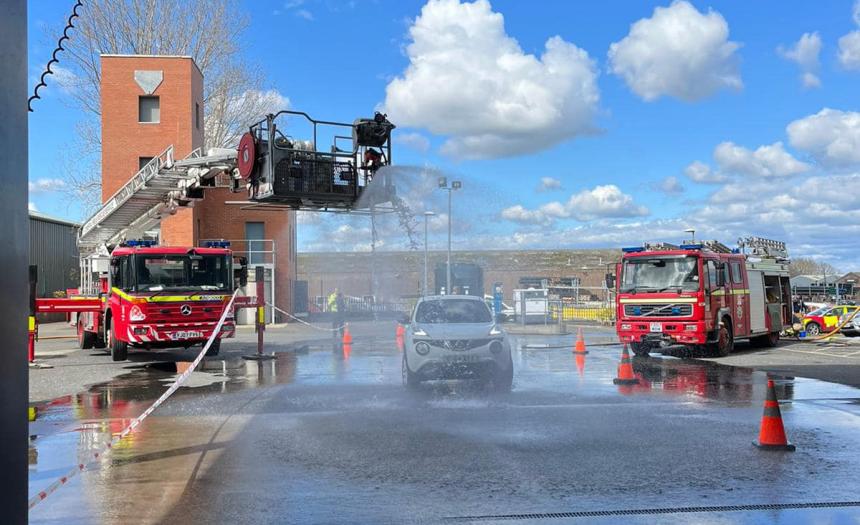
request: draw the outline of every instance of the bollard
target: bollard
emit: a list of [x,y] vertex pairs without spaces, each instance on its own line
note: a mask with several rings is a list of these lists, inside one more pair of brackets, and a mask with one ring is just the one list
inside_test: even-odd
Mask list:
[[257,266],[255,269],[255,276],[256,294],[257,302],[255,320],[255,330],[257,334],[257,350],[256,354],[242,356],[244,359],[255,360],[275,359],[274,354],[263,354],[265,323],[265,275],[263,266]]

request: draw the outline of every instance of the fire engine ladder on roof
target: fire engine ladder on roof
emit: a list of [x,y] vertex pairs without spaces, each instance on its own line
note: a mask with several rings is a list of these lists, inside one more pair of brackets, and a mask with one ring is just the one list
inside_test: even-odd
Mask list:
[[204,156],[198,148],[182,160],[173,161],[173,145],[145,165],[100,207],[79,229],[78,246],[82,256],[94,253],[99,247],[120,242],[130,233],[139,235],[159,222],[163,216],[175,213],[176,209],[202,197],[199,190],[204,186],[212,186],[205,181],[225,171],[233,171],[236,163],[236,152],[232,150],[210,150],[210,154]]

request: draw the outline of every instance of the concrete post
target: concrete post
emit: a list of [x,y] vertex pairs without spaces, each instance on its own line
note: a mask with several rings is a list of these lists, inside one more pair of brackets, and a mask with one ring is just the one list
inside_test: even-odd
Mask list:
[[0,254],[0,287],[5,298],[0,303],[0,331],[3,335],[6,351],[0,352],[0,469],[4,477],[3,489],[0,493],[0,507],[5,524],[27,524],[28,428],[27,415],[28,401],[28,369],[26,349],[28,337],[28,260],[29,232],[27,207],[28,199],[28,123],[27,102],[28,94],[27,71],[27,0],[7,0],[3,6],[3,15],[0,19],[0,73],[4,86],[0,91],[0,142],[3,146],[3,152],[0,156],[0,172],[4,188],[0,196],[0,233],[4,246]]

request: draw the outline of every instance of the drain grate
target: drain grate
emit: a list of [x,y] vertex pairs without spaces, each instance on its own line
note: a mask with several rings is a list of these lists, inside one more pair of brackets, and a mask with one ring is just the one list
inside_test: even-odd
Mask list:
[[576,511],[541,513],[486,515],[450,517],[446,517],[444,521],[458,522],[481,521],[504,521],[576,518],[646,515],[693,513],[706,513],[752,511],[837,508],[860,507],[860,501],[850,501],[848,502],[817,502],[795,503],[757,504],[664,508],[640,509],[622,509],[583,511]]

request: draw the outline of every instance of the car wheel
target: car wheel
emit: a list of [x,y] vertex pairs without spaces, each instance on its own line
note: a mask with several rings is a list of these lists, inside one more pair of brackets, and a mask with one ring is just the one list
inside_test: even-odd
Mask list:
[[108,331],[107,338],[109,343],[111,356],[113,361],[123,361],[127,360],[128,350],[128,343],[118,340],[115,335],[115,331],[113,328],[113,320],[111,320],[108,325]]
[[88,349],[92,348],[95,344],[96,334],[85,330],[84,325],[83,319],[79,319],[77,323],[77,336],[79,348],[84,349]]
[[646,343],[638,342],[634,342],[630,344],[630,347],[635,356],[640,357],[647,357],[650,352],[650,345]]
[[727,318],[724,318],[718,330],[718,339],[716,343],[709,344],[710,353],[714,356],[719,357],[726,357],[733,351],[733,337],[732,328],[730,322]]
[[409,368],[407,364],[407,360],[405,352],[402,359],[402,377],[403,385],[410,389],[414,389],[418,387],[420,383],[420,381],[416,373],[413,373]]
[[818,336],[821,332],[821,328],[819,324],[815,322],[808,322],[805,328],[807,335],[814,336]]
[[[221,338],[215,338],[212,342],[205,354],[208,357],[213,357],[218,355],[220,351],[221,342]],[[204,345],[205,347],[205,342]]]
[[506,369],[497,369],[492,380],[492,386],[494,391],[498,393],[508,393],[512,390],[513,372],[513,366],[511,358],[509,356]]

